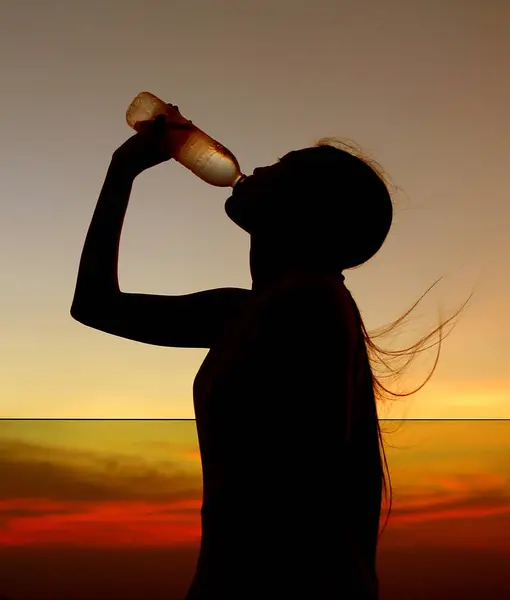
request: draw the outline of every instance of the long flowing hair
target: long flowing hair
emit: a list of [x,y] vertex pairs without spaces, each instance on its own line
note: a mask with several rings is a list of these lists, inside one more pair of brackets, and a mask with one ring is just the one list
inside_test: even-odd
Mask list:
[[[384,348],[374,341],[391,334],[406,321],[410,315],[423,299],[443,278],[442,275],[424,292],[404,314],[394,321],[371,331],[366,329],[357,304],[350,294],[361,329],[370,365],[375,403],[384,405],[397,398],[407,397],[421,390],[431,378],[438,364],[442,342],[451,332],[457,323],[460,314],[468,304],[473,296],[473,290],[465,302],[450,317],[443,321],[439,320],[439,325],[410,346],[396,350]],[[438,346],[435,360],[431,371],[423,383],[414,390],[407,392],[397,392],[383,385],[382,380],[389,378],[395,379],[405,371],[417,355],[437,345]],[[330,146],[351,154],[361,160],[375,172],[385,185],[390,195],[398,188],[392,184],[389,178],[379,163],[371,157],[353,141],[328,137],[319,139],[315,146]],[[388,506],[387,515],[384,527],[380,532],[379,537],[385,530],[391,513],[392,503],[392,488],[390,474],[384,446],[383,435],[378,418],[377,425],[382,484],[385,502]],[[406,359],[399,367],[394,368],[393,363]],[[451,325],[450,329],[445,333],[445,327]],[[429,344],[435,337],[439,338],[434,342]]]

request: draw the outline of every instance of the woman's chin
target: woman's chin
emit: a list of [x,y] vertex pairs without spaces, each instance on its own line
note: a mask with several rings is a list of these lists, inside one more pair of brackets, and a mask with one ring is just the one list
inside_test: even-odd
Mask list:
[[226,199],[224,206],[227,216],[233,220],[232,217],[233,212],[232,209],[232,203],[234,199],[232,195]]
[[233,196],[229,196],[225,202],[224,208],[227,215],[234,223],[244,230],[249,233],[249,232],[240,211],[236,205],[236,198]]

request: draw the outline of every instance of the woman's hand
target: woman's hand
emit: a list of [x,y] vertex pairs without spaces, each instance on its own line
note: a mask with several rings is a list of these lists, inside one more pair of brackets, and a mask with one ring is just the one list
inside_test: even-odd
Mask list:
[[191,129],[194,125],[189,121],[183,120],[179,122],[172,121],[164,115],[160,115],[151,121],[137,123],[136,129],[137,133],[124,142],[112,155],[112,161],[124,171],[135,177],[142,172],[150,168],[173,158],[172,153],[172,142],[176,133]]

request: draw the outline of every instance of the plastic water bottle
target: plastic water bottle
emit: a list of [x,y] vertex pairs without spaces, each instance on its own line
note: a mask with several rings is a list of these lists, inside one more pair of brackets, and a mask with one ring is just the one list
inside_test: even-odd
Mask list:
[[126,120],[129,126],[136,130],[137,124],[141,122],[154,120],[158,115],[165,114],[167,123],[186,124],[190,126],[189,128],[173,130],[171,135],[172,151],[172,157],[204,181],[212,185],[220,187],[234,187],[237,182],[245,178],[241,171],[236,157],[225,147],[202,131],[181,115],[177,107],[167,104],[154,95],[148,92],[141,92],[131,103],[126,113]]

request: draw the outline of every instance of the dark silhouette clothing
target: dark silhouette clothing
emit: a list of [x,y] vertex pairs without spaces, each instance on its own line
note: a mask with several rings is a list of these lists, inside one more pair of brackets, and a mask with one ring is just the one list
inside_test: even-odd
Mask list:
[[374,600],[378,597],[375,557],[380,511],[382,479],[371,373],[356,310],[341,276],[290,276],[263,293],[255,294],[241,314],[232,320],[221,339],[211,348],[197,374],[193,388],[196,419],[203,471],[202,538],[197,570],[186,600],[229,600],[301,598],[311,600]]

